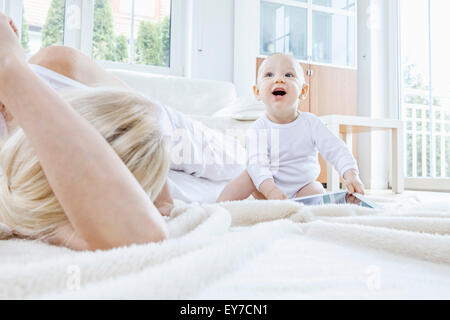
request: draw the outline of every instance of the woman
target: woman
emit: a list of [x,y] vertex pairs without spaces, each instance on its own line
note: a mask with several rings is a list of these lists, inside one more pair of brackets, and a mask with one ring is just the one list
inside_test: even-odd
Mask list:
[[[173,154],[168,179],[161,193],[155,203],[162,215],[168,215],[173,207],[173,202],[171,194],[177,199],[187,202],[214,202],[227,183],[245,169],[245,150],[236,139],[219,133],[204,126],[200,122],[193,121],[183,114],[167,106],[161,104],[147,97],[151,104],[160,109],[161,121],[167,135],[173,136],[172,143]],[[42,78],[56,90],[69,87],[82,88],[105,86],[134,91],[129,86],[112,74],[106,71],[88,57],[78,51],[68,47],[58,46],[53,46],[39,50],[37,54],[30,58],[29,63],[34,72]],[[10,120],[10,115],[4,110],[5,117]]]
[[[171,161],[168,182],[176,198],[189,202],[193,201],[202,202],[214,201],[228,181],[243,171],[245,166],[245,151],[236,139],[225,137],[192,121],[177,111],[159,104],[147,97],[147,107],[157,109],[163,136],[169,136],[178,130],[182,130],[183,139],[172,145],[172,149],[186,149],[181,144],[187,144],[197,160],[196,155],[201,154],[212,156],[215,161],[210,162],[211,158],[202,158],[200,162],[188,158],[181,162]],[[28,86],[32,86],[31,78],[36,82],[36,74],[55,90],[60,90],[67,87],[85,89],[91,87],[105,86],[127,91],[128,96],[132,90],[126,84],[103,69],[86,56],[75,50],[67,47],[57,46],[42,49],[25,64],[23,52],[17,42],[12,40],[9,26],[18,36],[16,27],[8,17],[2,16],[7,22],[0,31],[5,40],[5,44],[10,46],[15,55],[8,56],[7,49],[0,58],[8,69],[3,72],[5,80],[26,81]],[[87,243],[76,227],[72,226],[72,220],[84,220],[77,216],[73,218],[67,215],[70,224],[58,227],[47,240],[55,244],[61,244],[77,249],[96,248]],[[173,201],[167,181],[159,194],[153,192],[154,205],[162,215],[168,215],[173,207]],[[17,124],[21,125],[27,134],[27,129],[16,116],[7,99],[0,94],[0,101],[4,101],[8,110],[0,103],[2,113],[7,121],[7,125],[11,132]],[[39,107],[39,103],[46,103],[45,95],[50,95],[48,85],[44,93],[36,96],[40,99],[33,101],[35,110],[38,109],[40,113],[48,112],[53,121],[64,120],[63,112],[54,113],[54,109],[47,106],[43,109]],[[53,184],[61,180],[64,176],[57,176],[61,172],[52,168],[54,182],[50,178],[43,163],[41,163],[54,192],[65,211],[64,202],[69,200],[61,200],[60,195],[70,194],[70,186],[65,186],[59,195]],[[11,83],[9,87],[4,87],[3,94],[8,95],[10,100],[19,103],[14,97],[19,91],[29,93],[24,86]],[[67,129],[62,137],[61,144],[67,139],[67,144],[76,137],[68,137],[73,133],[66,127],[60,125],[60,130]],[[163,239],[166,235],[166,225],[155,217],[156,230],[163,229]],[[151,169],[139,178],[122,156],[122,158],[139,182],[152,173]],[[94,148],[91,131],[84,133],[84,138]],[[85,157],[92,158],[87,149],[80,157],[79,162]],[[109,228],[117,228],[107,225],[99,231],[110,233]],[[26,76],[19,77],[14,73],[26,70]],[[65,115],[67,122],[75,121],[74,117]],[[228,157],[226,163],[219,160],[226,153]],[[103,214],[103,219],[111,219],[113,215]],[[229,162],[229,155],[234,156],[235,161]],[[73,172],[78,168],[68,164]],[[80,194],[77,199],[82,199],[87,194]],[[160,189],[156,181],[153,189]],[[140,218],[134,217],[136,226]],[[96,210],[102,210],[100,202]],[[29,77],[30,67],[34,74]],[[90,109],[98,108],[91,103]],[[111,143],[106,134],[101,134]],[[103,167],[95,170],[108,170]],[[63,100],[69,97],[62,95]],[[41,143],[46,139],[34,142]],[[33,205],[25,208],[33,209]],[[3,81],[0,77],[0,87]],[[58,119],[60,113],[63,118]],[[94,122],[92,116],[89,121]],[[163,170],[160,174],[167,174]],[[38,81],[42,87],[42,81]],[[49,162],[48,166],[55,162]],[[122,234],[125,239],[128,237]],[[72,102],[72,107],[76,108]]]
[[[27,62],[24,52],[17,39],[17,30],[10,18],[0,13],[0,99],[7,108],[9,114],[23,131],[39,162],[51,188],[66,216],[68,223],[57,227],[47,241],[79,250],[107,249],[135,243],[139,244],[164,240],[168,233],[166,222],[134,176],[97,129],[77,112],[58,94],[32,71]],[[60,72],[78,72],[68,67]],[[86,75],[78,70],[80,79]],[[85,81],[97,81],[96,77]]]

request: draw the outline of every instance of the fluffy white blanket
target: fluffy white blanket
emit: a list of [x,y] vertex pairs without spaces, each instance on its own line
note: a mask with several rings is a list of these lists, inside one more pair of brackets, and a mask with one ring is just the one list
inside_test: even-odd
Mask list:
[[208,205],[179,203],[168,220],[171,238],[163,243],[134,246],[106,251],[88,252],[77,252],[36,242],[21,240],[0,240],[0,298],[113,299],[317,299],[328,298],[349,299],[450,298],[450,204],[447,200],[439,204],[424,204],[413,198],[398,202],[384,202],[385,210],[377,211],[348,205],[340,206],[307,207],[288,201],[247,201]]

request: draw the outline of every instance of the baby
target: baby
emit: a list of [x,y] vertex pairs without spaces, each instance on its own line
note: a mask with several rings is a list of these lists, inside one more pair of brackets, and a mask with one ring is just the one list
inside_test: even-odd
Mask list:
[[289,55],[277,53],[270,56],[260,66],[257,79],[257,83],[253,88],[256,99],[264,102],[266,109],[266,113],[252,125],[247,137],[247,170],[229,183],[224,189],[219,197],[217,202],[246,199],[252,194],[257,199],[280,200],[325,193],[324,189],[320,183],[316,181],[320,173],[320,166],[318,160],[318,152],[333,165],[342,177],[350,195],[355,192],[364,194],[364,188],[359,176],[358,168],[354,158],[344,142],[333,134],[321,121],[318,117],[310,113],[298,111],[299,102],[306,99],[309,87],[305,82],[304,73],[299,63]]

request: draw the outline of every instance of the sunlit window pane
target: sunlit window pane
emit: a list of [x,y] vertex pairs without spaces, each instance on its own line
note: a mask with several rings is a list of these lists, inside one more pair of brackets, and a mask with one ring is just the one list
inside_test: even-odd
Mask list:
[[351,11],[355,11],[355,0],[313,0],[313,4],[327,7],[335,9],[338,9]]
[[404,87],[409,89],[422,90],[428,91],[429,78],[428,31],[428,1],[420,0],[407,0],[407,2],[402,1],[401,12],[401,32],[403,75]]
[[450,96],[450,76],[449,78],[450,62],[449,56],[450,52],[450,46],[448,40],[448,32],[450,28],[450,24],[448,14],[450,10],[450,1],[446,0],[431,0],[431,24],[432,62],[432,76],[433,94],[440,96]]
[[[447,129],[450,125],[450,81],[448,76],[450,48],[447,41],[441,40],[448,38],[449,21],[447,13],[450,9],[450,3],[446,0],[401,0],[400,5],[402,68],[403,72],[402,77],[403,92],[402,103],[402,114],[404,119],[410,114],[411,110],[417,110],[417,118],[421,112],[422,119],[413,119],[413,126],[406,128],[406,134],[412,134],[412,139],[407,141],[406,148],[407,166],[411,165],[411,170],[407,171],[408,176],[417,177],[449,177],[450,157],[450,149],[447,142],[450,137],[450,133]],[[425,125],[420,126],[420,120],[426,120]],[[426,149],[420,146],[426,144]]]
[[449,75],[450,65],[450,47],[448,41],[442,41],[448,38],[448,32],[450,25],[448,17],[448,13],[450,9],[450,1],[446,0],[432,0],[431,5],[431,40],[432,48],[431,57],[432,63],[431,67],[432,71],[432,81],[433,107],[435,111],[435,118],[436,152],[436,177],[450,177],[450,149],[448,143],[450,136],[450,108],[450,79]]
[[171,0],[95,0],[94,25],[93,54],[94,59],[109,61],[151,65],[169,67],[170,47]]
[[355,48],[356,50],[355,30],[356,26],[355,17],[351,17],[347,16],[317,11],[313,11],[313,61],[323,63],[334,64],[344,66],[355,66]]
[[164,66],[168,67],[170,63],[170,33],[171,21],[170,16],[171,0],[135,0],[135,28],[137,32],[135,44],[135,63],[159,66]]
[[123,3],[132,1],[127,1],[95,0],[94,9],[94,21],[93,44],[93,55],[94,59],[100,60],[124,62],[128,62],[128,58],[129,54],[128,49],[128,41],[130,33],[131,17],[131,13],[128,11],[121,11],[123,8]]
[[27,53],[32,54],[36,53],[39,49],[56,44],[63,45],[64,25],[65,0],[23,0],[23,12],[22,35],[21,42]]
[[261,4],[261,24],[260,53],[264,55],[269,55],[275,52],[291,53],[296,58],[300,60],[307,60],[307,9],[303,8],[283,5],[277,3],[263,2]]

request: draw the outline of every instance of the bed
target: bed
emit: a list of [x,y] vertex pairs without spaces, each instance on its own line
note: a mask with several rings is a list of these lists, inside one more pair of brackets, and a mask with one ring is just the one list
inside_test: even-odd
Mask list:
[[218,204],[189,204],[178,202],[168,221],[171,238],[162,243],[132,246],[105,251],[89,252],[77,252],[35,241],[15,240],[0,241],[0,298],[13,299],[267,299],[450,299],[450,205],[448,201],[429,203],[417,198],[406,197],[395,201],[384,199],[371,199],[384,204],[385,210],[379,211],[347,205],[331,205],[320,207],[306,207],[290,201],[247,201]]
[[[105,251],[79,252],[34,241],[14,239],[0,241],[0,298],[7,299],[450,299],[450,197],[434,201],[417,197],[370,198],[383,206],[384,210],[373,210],[349,205],[305,206],[292,201],[244,201],[216,204],[204,200],[207,195],[212,201],[220,185],[216,182],[193,184],[189,177],[173,172],[171,178],[191,186],[186,198],[198,196],[190,203],[177,199],[175,208],[167,219],[170,237],[164,242],[126,247]],[[200,81],[148,75],[122,71],[113,71],[138,90],[153,89],[156,98],[182,112],[188,109],[194,112],[191,116],[220,130],[229,123],[245,127],[245,123],[217,120],[210,117],[236,101],[236,91],[230,83]],[[170,92],[183,91],[186,97],[183,101],[176,100]],[[168,89],[163,95],[157,84]],[[162,101],[167,96],[172,100]]]

